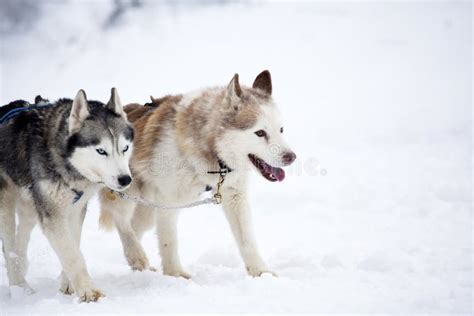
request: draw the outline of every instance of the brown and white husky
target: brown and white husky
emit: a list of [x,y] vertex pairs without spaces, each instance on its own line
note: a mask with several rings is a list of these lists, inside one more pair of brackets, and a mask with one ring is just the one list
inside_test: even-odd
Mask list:
[[[130,163],[134,181],[126,193],[164,205],[171,206],[196,201],[206,189],[216,190],[219,175],[208,171],[228,169],[221,191],[223,208],[249,275],[258,277],[263,273],[273,273],[266,265],[259,252],[254,236],[249,203],[247,197],[247,181],[249,169],[255,169],[268,181],[282,181],[286,175],[282,167],[290,165],[297,157],[283,139],[284,131],[279,112],[272,98],[272,85],[270,73],[266,70],[259,74],[251,87],[240,86],[237,73],[226,87],[211,88],[184,95],[166,96],[159,99],[152,99],[152,103],[147,105],[131,104],[124,108],[135,129],[134,152]],[[101,209],[101,225],[106,228],[117,227],[129,265],[136,270],[150,269],[149,262],[139,241],[144,232],[156,226],[163,274],[190,278],[189,274],[182,267],[178,253],[177,227],[178,211],[151,209],[123,199],[109,200],[105,190],[100,193]]]

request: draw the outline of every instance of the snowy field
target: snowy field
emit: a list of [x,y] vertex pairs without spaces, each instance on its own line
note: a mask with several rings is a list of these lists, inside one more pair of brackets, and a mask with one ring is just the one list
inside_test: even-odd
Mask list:
[[[472,39],[470,2],[299,3],[215,4],[171,5],[156,1],[125,13],[114,27],[102,29],[112,5],[105,1],[73,1],[66,4],[48,1],[32,31],[1,37],[0,104],[19,98],[30,100],[37,94],[53,99],[73,95],[82,87],[91,99],[106,100],[112,85],[117,87],[124,102],[146,102],[149,96],[184,92],[207,86],[227,84],[235,72],[241,73],[241,82],[248,85],[261,70],[268,68],[273,73],[274,97],[285,117],[285,134],[299,158],[283,183],[269,183],[256,173],[252,175],[251,198],[259,247],[267,263],[280,277],[251,278],[247,276],[221,209],[212,206],[183,211],[179,224],[181,257],[184,265],[193,276],[192,281],[165,276],[158,272],[132,272],[125,262],[117,232],[107,233],[98,229],[98,201],[91,202],[84,226],[82,249],[92,277],[108,296],[94,304],[78,304],[76,299],[58,293],[60,264],[39,228],[34,230],[29,250],[30,268],[27,278],[37,294],[10,299],[3,256],[0,260],[0,314],[24,313],[255,312],[309,312],[322,313],[473,314],[472,123]],[[151,231],[142,241],[153,265],[160,267],[156,238]]]

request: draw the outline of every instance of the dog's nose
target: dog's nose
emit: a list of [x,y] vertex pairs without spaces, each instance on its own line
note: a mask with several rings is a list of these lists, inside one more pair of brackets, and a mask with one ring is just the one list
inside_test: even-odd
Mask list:
[[123,187],[124,187],[130,184],[132,180],[133,179],[129,176],[127,175],[123,175],[118,177],[118,183]]
[[296,154],[293,152],[286,152],[282,157],[283,162],[285,165],[289,165],[295,161],[296,159]]

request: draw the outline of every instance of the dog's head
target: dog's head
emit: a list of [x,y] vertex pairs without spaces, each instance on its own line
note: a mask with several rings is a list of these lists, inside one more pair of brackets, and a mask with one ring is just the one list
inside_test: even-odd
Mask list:
[[221,134],[217,136],[216,145],[219,157],[225,161],[232,168],[245,168],[250,165],[256,168],[268,181],[282,181],[286,175],[282,167],[290,165],[296,159],[296,155],[289,147],[283,138],[284,130],[280,114],[272,99],[272,85],[270,72],[266,70],[257,76],[251,88],[240,87],[238,74],[235,74],[227,88],[221,105],[224,124],[221,129]]
[[87,101],[84,90],[80,90],[74,99],[68,121],[68,127],[69,135],[67,149],[69,162],[79,173],[92,182],[104,184],[110,188],[118,191],[126,189],[132,181],[129,163],[133,148],[133,129],[126,116],[116,89],[112,88],[110,101],[106,104],[95,101]]

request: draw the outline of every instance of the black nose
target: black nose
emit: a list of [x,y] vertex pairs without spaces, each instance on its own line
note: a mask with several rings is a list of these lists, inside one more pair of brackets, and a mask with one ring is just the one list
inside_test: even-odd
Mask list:
[[282,157],[283,162],[285,165],[289,165],[290,164],[296,160],[296,154],[293,152],[286,152]]
[[130,184],[132,180],[133,179],[129,176],[127,175],[123,175],[118,177],[118,183],[123,187],[124,187]]

